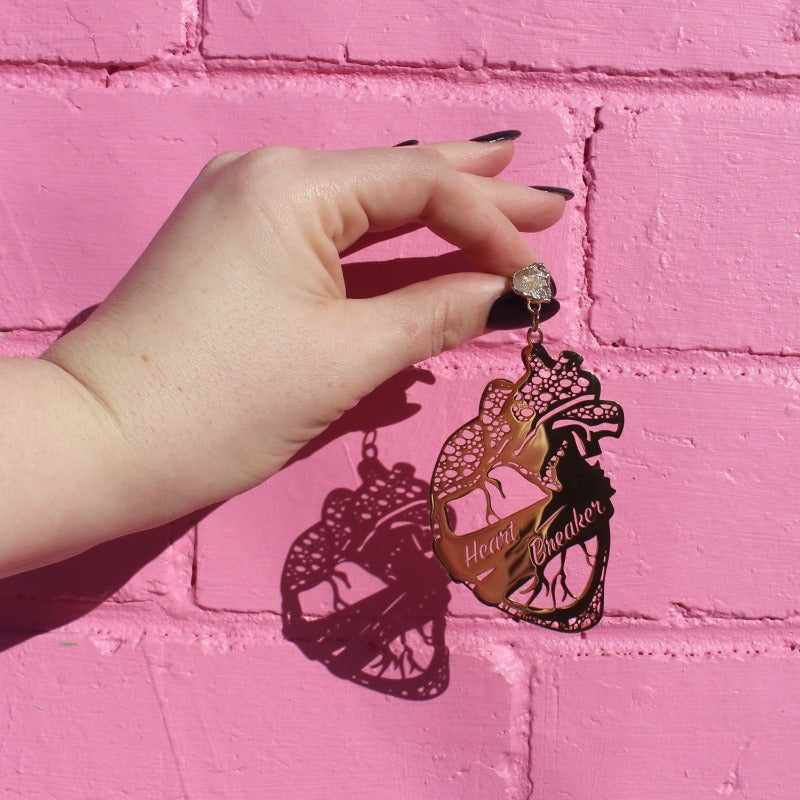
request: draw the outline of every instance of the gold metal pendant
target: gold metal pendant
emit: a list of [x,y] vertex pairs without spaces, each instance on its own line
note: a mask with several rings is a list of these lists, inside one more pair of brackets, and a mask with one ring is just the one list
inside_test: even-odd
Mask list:
[[525,372],[516,382],[500,378],[489,382],[482,395],[478,415],[455,431],[446,441],[438,457],[431,484],[431,519],[435,552],[454,581],[465,583],[483,603],[497,607],[516,618],[561,631],[578,632],[596,625],[602,616],[604,581],[610,545],[609,521],[614,511],[610,499],[614,491],[596,459],[600,453],[599,438],[621,435],[624,415],[618,403],[600,400],[600,380],[580,367],[583,356],[567,350],[553,359],[542,345],[538,321],[541,304],[552,299],[549,273],[542,264],[533,264],[514,274],[513,290],[527,299],[533,320],[522,356]]

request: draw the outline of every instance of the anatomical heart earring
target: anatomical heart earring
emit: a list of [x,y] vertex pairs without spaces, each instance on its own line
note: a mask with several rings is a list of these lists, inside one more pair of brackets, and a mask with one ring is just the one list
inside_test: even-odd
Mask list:
[[605,436],[619,437],[623,427],[623,411],[617,403],[601,400],[599,379],[580,368],[583,356],[567,350],[554,359],[543,347],[539,319],[540,306],[553,298],[549,273],[543,265],[536,262],[513,275],[513,291],[526,298],[533,319],[521,357],[526,371],[516,382],[501,378],[490,381],[483,392],[477,415],[450,435],[440,452],[431,482],[431,519],[435,552],[454,581],[465,583],[482,602],[495,606],[514,617],[560,631],[579,632],[598,624],[603,611],[603,587],[610,545],[609,521],[614,511],[610,501],[614,490],[595,458],[600,454],[599,439]]

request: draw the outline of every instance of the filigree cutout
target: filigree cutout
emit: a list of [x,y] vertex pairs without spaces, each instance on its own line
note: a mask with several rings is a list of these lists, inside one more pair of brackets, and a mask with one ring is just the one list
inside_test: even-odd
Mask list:
[[[522,351],[525,373],[516,383],[503,379],[492,380],[483,392],[478,415],[453,433],[444,444],[435,468],[431,488],[431,517],[435,551],[454,580],[465,583],[483,603],[495,606],[514,617],[560,631],[574,632],[588,629],[599,622],[603,608],[603,583],[608,559],[612,488],[600,466],[589,461],[600,453],[599,439],[605,436],[619,437],[623,428],[623,411],[617,403],[600,400],[600,383],[594,375],[581,369],[582,356],[566,350],[555,360],[535,341]],[[463,516],[456,507],[481,502],[485,511],[478,523],[464,527],[456,519]],[[497,497],[504,498],[502,515],[496,513]],[[513,497],[507,493],[508,486],[515,486]],[[503,472],[515,480],[499,478]]]

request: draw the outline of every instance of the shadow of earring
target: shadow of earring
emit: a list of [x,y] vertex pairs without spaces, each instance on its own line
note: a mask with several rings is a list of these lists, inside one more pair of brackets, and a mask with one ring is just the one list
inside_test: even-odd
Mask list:
[[319,521],[302,533],[293,544],[285,562],[281,583],[283,632],[308,658],[321,662],[332,674],[374,691],[409,700],[428,700],[443,694],[449,682],[449,654],[444,641],[445,617],[450,596],[447,578],[432,553],[428,503],[429,484],[415,476],[412,465],[400,462],[389,469],[379,461],[372,431],[366,435],[358,471],[362,483],[354,490],[339,487],[327,495]]

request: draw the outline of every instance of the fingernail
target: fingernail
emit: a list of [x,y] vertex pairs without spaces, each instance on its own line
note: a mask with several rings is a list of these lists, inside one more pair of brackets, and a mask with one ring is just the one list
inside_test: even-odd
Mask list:
[[497,132],[488,133],[469,140],[474,142],[491,143],[508,140],[512,140],[517,138],[521,135],[521,131],[517,130],[505,130]]
[[574,196],[574,192],[566,188],[550,186],[533,186],[529,187],[545,192],[559,194],[566,200],[571,200]]
[[[525,298],[512,292],[501,296],[493,304],[487,317],[486,328],[492,330],[504,330],[525,327],[531,325],[531,314],[527,307],[527,302]],[[540,321],[544,321],[553,317],[561,307],[555,299],[541,306]]]
[[415,145],[419,144],[419,140],[415,139],[409,139],[393,145],[393,147],[401,147]]

